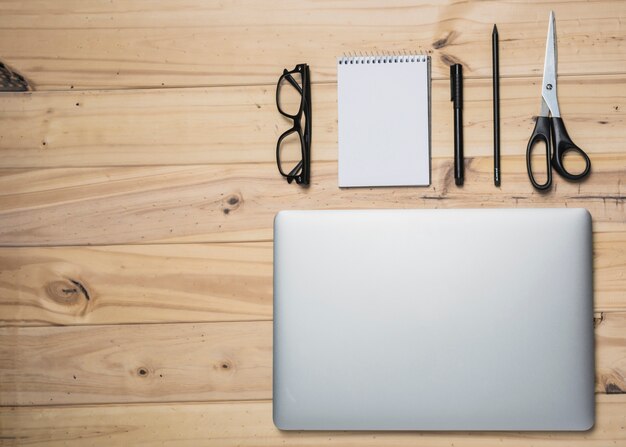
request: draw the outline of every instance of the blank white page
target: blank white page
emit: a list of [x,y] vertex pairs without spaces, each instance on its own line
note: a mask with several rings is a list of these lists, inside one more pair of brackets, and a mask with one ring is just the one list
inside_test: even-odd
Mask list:
[[429,62],[426,56],[399,56],[393,61],[391,56],[342,58],[338,59],[338,125],[339,169],[338,182],[340,187],[396,186],[430,185],[430,106],[429,89],[430,85]]

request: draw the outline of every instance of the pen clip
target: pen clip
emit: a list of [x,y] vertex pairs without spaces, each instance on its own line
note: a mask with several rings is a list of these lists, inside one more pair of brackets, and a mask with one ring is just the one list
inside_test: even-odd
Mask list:
[[454,108],[462,108],[462,64],[454,64],[450,66],[451,99],[454,103]]
[[456,81],[455,83],[456,74],[454,70],[454,65],[450,65],[450,88],[451,96],[450,101],[454,101],[455,91],[455,87]]

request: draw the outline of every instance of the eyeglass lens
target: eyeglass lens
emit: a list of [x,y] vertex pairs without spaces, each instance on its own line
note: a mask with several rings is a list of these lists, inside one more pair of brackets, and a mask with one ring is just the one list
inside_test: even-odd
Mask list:
[[279,156],[278,158],[281,170],[284,174],[291,175],[297,175],[301,174],[302,170],[303,151],[302,142],[299,133],[294,129],[281,140],[279,148]]
[[278,87],[279,91],[278,98],[278,107],[283,113],[292,116],[296,116],[300,111],[302,102],[303,82],[302,72],[294,72],[282,77],[281,81]]

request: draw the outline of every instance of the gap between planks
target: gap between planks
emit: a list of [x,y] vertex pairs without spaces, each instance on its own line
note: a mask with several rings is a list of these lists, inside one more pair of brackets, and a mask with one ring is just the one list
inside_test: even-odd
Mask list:
[[[176,90],[184,91],[189,90],[210,89],[214,88],[218,89],[237,88],[276,88],[276,82],[261,83],[203,84],[201,83],[195,84],[164,86],[129,86],[101,88],[93,87],[85,87],[58,89],[39,89],[35,88],[26,92],[0,92],[0,95],[9,95],[40,94],[49,93],[56,94],[71,93],[75,92],[80,93],[108,93],[119,92],[164,91],[164,92]],[[562,80],[581,78],[595,79],[599,78],[612,77],[623,78],[626,74],[626,72],[596,72],[590,71],[583,73],[571,73],[559,74],[558,78]],[[520,74],[504,75],[500,74],[499,80],[524,80],[535,81],[542,78],[542,74]],[[485,75],[464,75],[464,81],[491,81],[493,76]],[[327,80],[319,81],[311,80],[311,86],[321,86],[336,85],[338,81],[332,80]],[[444,77],[434,77],[430,80],[438,82],[448,82],[449,80]],[[280,77],[277,74],[276,79]]]

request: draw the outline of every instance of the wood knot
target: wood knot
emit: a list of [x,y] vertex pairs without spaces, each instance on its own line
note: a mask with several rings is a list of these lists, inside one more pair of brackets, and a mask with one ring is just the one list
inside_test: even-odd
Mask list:
[[606,394],[623,394],[625,391],[620,388],[620,386],[614,383],[608,382],[605,386],[605,390]]
[[55,302],[62,305],[71,306],[81,304],[85,304],[83,300],[88,301],[90,300],[90,296],[84,285],[79,281],[71,279],[52,281],[45,286],[45,290],[48,297]]
[[217,364],[215,368],[222,371],[230,371],[233,369],[233,365],[231,361],[229,360],[223,360]]
[[243,200],[241,196],[236,194],[232,194],[226,198],[223,202],[222,210],[225,215],[228,215],[230,212],[235,210],[240,207]]
[[596,328],[604,321],[605,317],[604,312],[600,312],[598,316],[594,316],[593,320],[594,322],[594,328]]
[[[455,64],[459,64],[463,65],[466,67],[468,66],[464,62],[457,58],[451,55],[444,53],[440,54],[440,58],[443,64],[446,65],[450,66]],[[468,69],[469,71],[469,66]]]
[[145,367],[139,367],[137,370],[137,375],[140,377],[147,377],[149,374],[149,370]]
[[458,35],[455,31],[450,31],[446,36],[433,42],[432,45],[433,49],[440,49],[451,44]]

